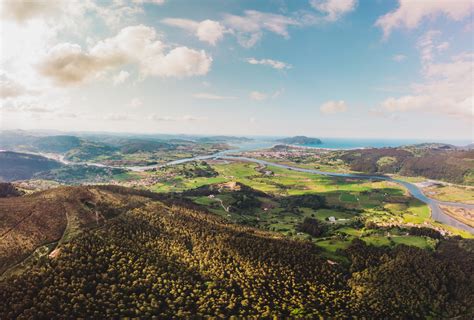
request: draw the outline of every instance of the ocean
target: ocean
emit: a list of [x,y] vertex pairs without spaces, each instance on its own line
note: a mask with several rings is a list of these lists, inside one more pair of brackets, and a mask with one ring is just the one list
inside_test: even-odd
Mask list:
[[[371,148],[396,147],[424,143],[442,143],[451,144],[457,146],[465,146],[473,142],[469,140],[438,140],[434,139],[430,141],[426,139],[423,140],[419,139],[362,139],[340,138],[320,138],[323,144],[312,144],[302,145],[300,146],[309,147],[331,149],[348,149]],[[279,143],[275,141],[280,137],[251,137],[255,140],[245,145],[243,149],[250,149],[255,148],[258,144],[260,148],[269,147]]]

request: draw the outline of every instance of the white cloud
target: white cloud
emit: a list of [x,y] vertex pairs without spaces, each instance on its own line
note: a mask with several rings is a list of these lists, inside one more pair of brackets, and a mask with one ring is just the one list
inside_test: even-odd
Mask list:
[[297,26],[301,24],[300,22],[293,18],[282,15],[269,13],[265,13],[253,10],[246,10],[242,16],[227,14],[224,17],[223,23],[234,31],[240,44],[245,47],[252,47],[261,39],[263,30],[269,31],[284,37],[285,38],[289,38],[288,26]]
[[197,99],[216,100],[223,100],[236,99],[236,97],[232,96],[223,96],[210,93],[207,93],[203,92],[201,93],[197,93],[193,94],[193,97]]
[[428,17],[433,18],[440,15],[444,15],[452,20],[459,21],[470,15],[474,8],[474,2],[471,0],[445,0],[425,1],[399,0],[399,6],[397,9],[382,16],[376,21],[375,25],[381,27],[384,34],[384,38],[387,38],[394,29],[401,27],[412,29],[418,26],[423,19]]
[[342,100],[338,101],[328,101],[324,103],[320,106],[320,111],[324,114],[333,114],[337,113],[346,112],[347,111],[347,107],[346,103]]
[[450,45],[449,42],[444,42],[436,46],[436,49],[439,51],[443,51],[448,49]]
[[382,108],[389,112],[404,111],[419,109],[425,106],[430,100],[429,96],[425,96],[419,95],[421,96],[406,95],[408,96],[403,96],[399,98],[394,98],[392,97],[385,100],[381,103]]
[[202,75],[206,74],[210,69],[212,59],[203,50],[199,51],[185,47],[178,47],[165,52],[166,45],[158,39],[155,29],[142,25],[123,28],[116,36],[99,42],[88,51],[84,51],[78,44],[62,43],[57,45],[50,50],[38,65],[38,69],[41,74],[52,79],[57,85],[68,85],[80,83],[91,78],[99,77],[105,72],[116,67],[132,63],[136,64],[144,77],[148,75],[179,78]]
[[207,117],[202,117],[189,115],[185,115],[180,117],[166,116],[162,116],[157,114],[153,114],[149,116],[148,115],[148,119],[153,121],[164,122],[172,122],[176,121],[185,122],[204,121],[208,119]]
[[110,121],[127,121],[132,119],[132,117],[130,114],[118,113],[114,113],[112,114],[108,114],[102,117],[103,120]]
[[227,32],[225,28],[220,22],[211,20],[208,19],[200,22],[188,19],[174,18],[168,18],[161,21],[168,25],[178,27],[188,31],[195,35],[198,39],[209,44],[214,45],[219,41],[223,39],[225,33]]
[[434,53],[433,52],[435,48],[434,39],[441,34],[440,31],[434,30],[430,30],[424,34],[417,42],[417,46],[420,51],[421,55],[421,61],[424,63],[432,62]]
[[398,55],[394,55],[392,58],[393,60],[397,62],[401,62],[405,60],[406,60],[407,56],[402,54],[396,54]]
[[270,59],[262,59],[258,60],[254,58],[248,58],[247,61],[248,63],[256,65],[266,65],[279,70],[285,69],[289,69],[292,67],[291,65],[284,62]]
[[142,4],[148,3],[152,4],[161,5],[165,3],[165,0],[132,0],[133,3]]
[[354,10],[357,5],[357,0],[310,0],[310,3],[313,8],[325,14],[325,19],[328,21],[335,21],[344,15]]
[[134,108],[138,108],[142,106],[143,105],[143,101],[139,98],[134,98],[130,101],[129,106],[129,107]]
[[455,116],[472,121],[474,117],[474,104],[472,82],[472,74],[474,74],[474,52],[465,52],[451,57],[449,61],[440,63],[434,54],[434,49],[439,50],[434,38],[440,32],[435,32],[429,31],[419,40],[418,45],[420,52],[420,58],[422,62],[422,73],[424,80],[419,83],[411,84],[410,93],[400,97],[390,97],[386,99],[380,104],[381,110],[388,112],[403,112],[414,111],[433,112],[448,115]]
[[130,74],[129,72],[122,70],[119,73],[114,76],[112,80],[114,85],[118,85],[123,83],[129,78]]
[[250,99],[257,101],[262,101],[267,99],[268,97],[268,95],[264,93],[257,91],[252,91],[249,95]]

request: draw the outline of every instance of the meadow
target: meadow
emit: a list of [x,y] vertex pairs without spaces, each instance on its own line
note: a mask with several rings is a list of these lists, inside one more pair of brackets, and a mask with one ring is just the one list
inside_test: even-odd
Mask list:
[[[423,236],[415,236],[408,233],[405,228],[429,226],[447,230],[451,233],[469,237],[469,235],[452,228],[446,229],[431,220],[429,206],[411,197],[405,189],[396,183],[384,181],[373,181],[343,178],[336,178],[301,172],[270,166],[265,167],[254,163],[235,161],[209,161],[210,167],[218,174],[211,177],[198,176],[185,177],[179,167],[173,168],[174,172],[147,172],[159,181],[147,187],[154,192],[183,192],[210,185],[220,185],[231,182],[238,182],[257,191],[266,193],[269,197],[255,196],[260,204],[253,208],[233,211],[228,209],[236,205],[237,200],[230,191],[216,192],[211,199],[208,195],[187,197],[194,202],[204,206],[211,212],[237,224],[243,224],[281,233],[294,238],[309,239],[325,250],[329,257],[336,259],[342,259],[337,253],[339,249],[347,248],[356,237],[370,245],[395,247],[400,244],[432,249],[436,246],[436,240]],[[301,207],[296,210],[289,210],[280,204],[283,199],[302,195],[318,195],[324,197],[328,207],[316,209]],[[319,220],[327,230],[323,236],[313,237],[298,231],[298,227],[306,217]]]

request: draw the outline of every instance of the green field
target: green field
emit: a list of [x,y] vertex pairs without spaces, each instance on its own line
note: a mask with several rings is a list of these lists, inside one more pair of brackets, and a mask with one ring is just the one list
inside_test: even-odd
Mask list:
[[[212,198],[205,196],[195,196],[190,198],[196,203],[205,206],[210,212],[235,223],[253,226],[305,240],[310,239],[327,252],[330,257],[335,258],[337,249],[344,249],[356,238],[360,238],[368,244],[378,246],[394,246],[402,244],[424,248],[433,248],[434,244],[429,238],[409,235],[403,233],[388,235],[384,233],[378,233],[366,228],[367,223],[374,223],[378,225],[421,225],[432,223],[428,206],[411,197],[403,187],[391,182],[336,178],[284,169],[272,166],[263,168],[257,164],[237,161],[233,162],[211,161],[210,165],[217,175],[213,177],[184,177],[182,169],[177,168],[172,172],[148,172],[143,174],[158,180],[149,189],[159,192],[182,191],[194,189],[202,186],[220,184],[230,182],[239,182],[258,191],[264,191],[269,197],[258,197],[259,207],[238,211],[232,210],[236,200],[231,193],[221,193]],[[278,199],[315,193],[324,197],[330,208],[312,209],[303,207],[296,211],[288,210],[281,206]],[[327,226],[328,230],[322,238],[315,238],[298,231],[297,227],[306,218],[316,219]],[[455,234],[466,235],[452,228],[448,229]],[[328,217],[335,217],[335,222],[328,221]]]

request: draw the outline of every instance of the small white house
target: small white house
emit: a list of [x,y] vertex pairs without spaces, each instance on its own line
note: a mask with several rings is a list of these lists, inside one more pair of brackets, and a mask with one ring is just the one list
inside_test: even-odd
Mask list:
[[328,216],[328,220],[331,222],[336,222],[336,218],[334,216],[330,216],[329,218]]

